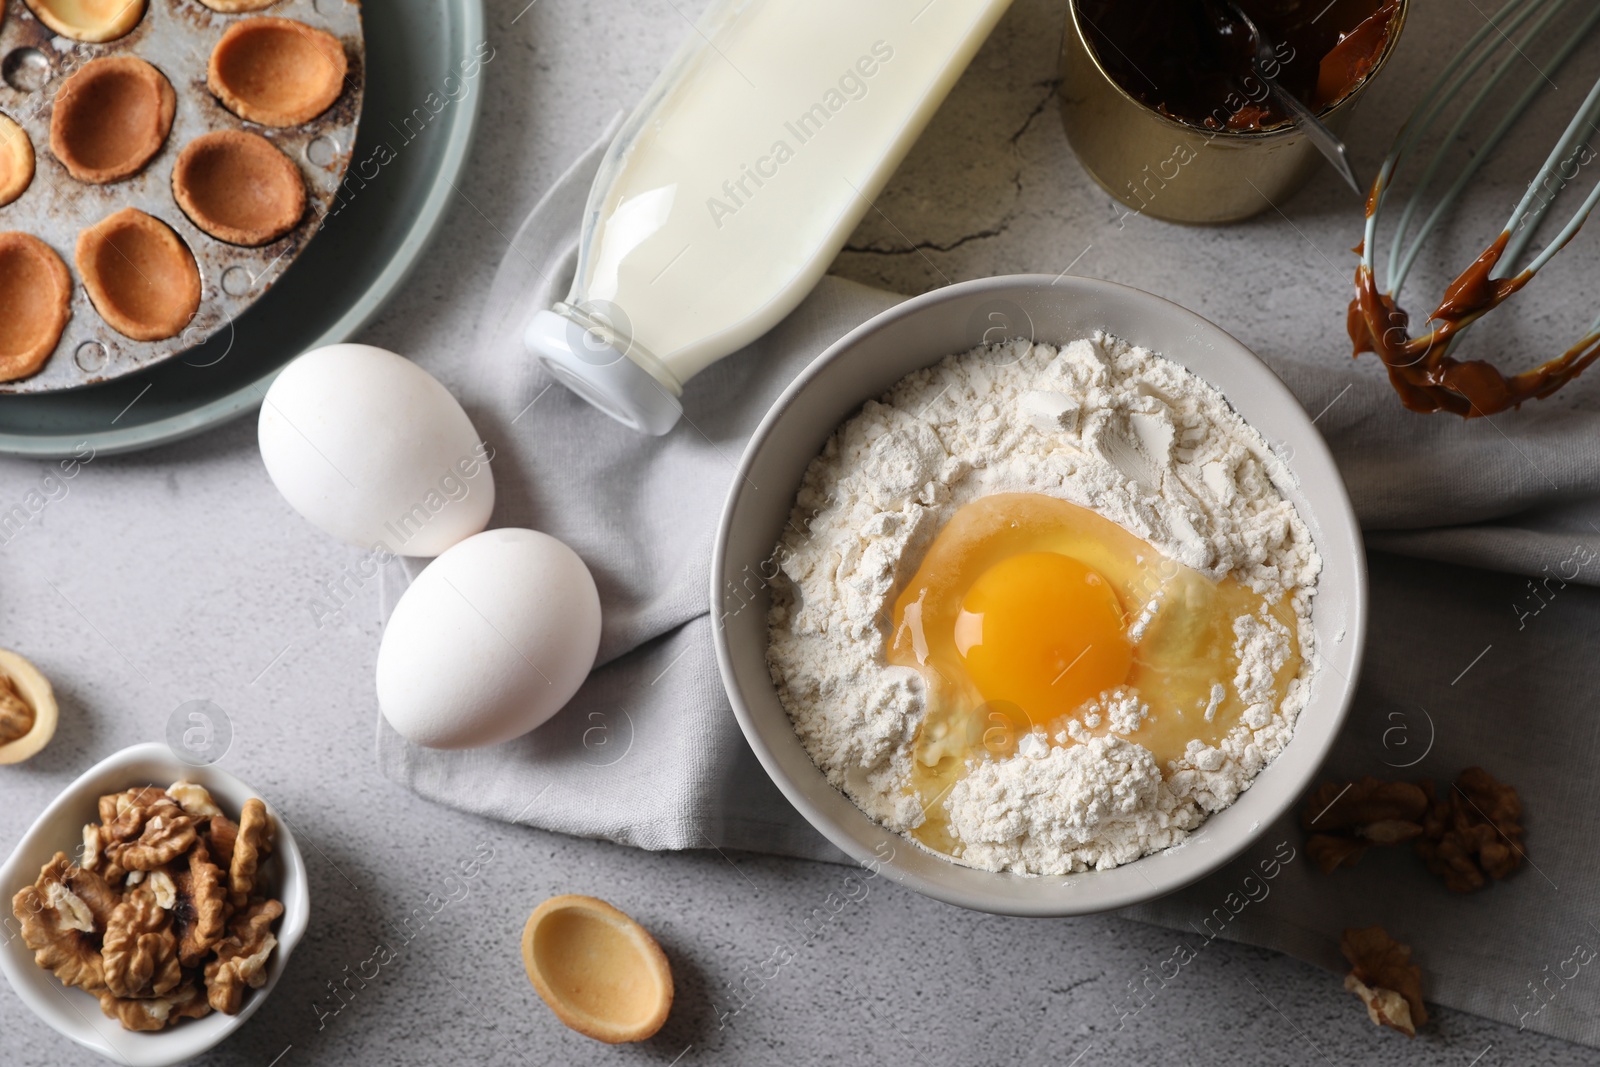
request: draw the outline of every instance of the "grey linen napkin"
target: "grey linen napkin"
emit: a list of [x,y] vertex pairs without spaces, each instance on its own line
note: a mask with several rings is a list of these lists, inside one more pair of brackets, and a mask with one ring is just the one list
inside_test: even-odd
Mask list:
[[[1125,914],[1174,929],[1172,950],[1131,983],[1121,1010],[1131,1017],[1192,974],[1180,963],[1218,937],[1271,947],[1341,971],[1340,931],[1379,922],[1418,951],[1428,1000],[1591,1045],[1600,1041],[1600,960],[1580,964],[1600,949],[1600,859],[1592,831],[1600,805],[1600,720],[1587,706],[1600,687],[1600,516],[1600,413],[1593,404],[1544,404],[1535,417],[1497,419],[1494,433],[1453,418],[1404,414],[1386,384],[1364,377],[1318,422],[1337,455],[1374,554],[1371,635],[1357,707],[1324,774],[1450,779],[1475,763],[1518,787],[1527,809],[1529,863],[1511,879],[1469,896],[1449,896],[1407,848],[1375,849],[1354,869],[1325,876],[1313,869],[1292,814],[1266,830],[1256,846],[1210,879]],[[783,387],[836,337],[902,298],[830,276],[770,335],[698,376],[686,389],[684,422],[665,438],[646,439],[603,417],[534,368],[518,341],[527,314],[564,295],[574,267],[577,224],[610,130],[537,204],[505,255],[479,326],[466,406],[493,449],[498,499],[493,525],[539,528],[569,543],[593,569],[606,612],[598,667],[568,707],[532,735],[494,748],[446,753],[409,746],[378,717],[378,758],[384,773],[432,800],[499,819],[656,850],[713,846],[844,861],[780,796],[747,749],[723,694],[712,648],[707,592],[712,530],[746,438]],[[1266,353],[1269,362],[1314,412],[1349,382],[1349,368],[1313,365]]]

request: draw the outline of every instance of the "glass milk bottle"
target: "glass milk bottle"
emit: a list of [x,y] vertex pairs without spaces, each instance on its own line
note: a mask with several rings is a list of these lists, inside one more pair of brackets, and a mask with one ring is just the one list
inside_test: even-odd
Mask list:
[[812,290],[1011,0],[718,0],[621,129],[603,161],[588,199],[575,280],[566,299],[532,317],[524,343],[558,380],[607,414],[644,433],[664,434],[679,420],[682,385],[694,374],[766,333]]

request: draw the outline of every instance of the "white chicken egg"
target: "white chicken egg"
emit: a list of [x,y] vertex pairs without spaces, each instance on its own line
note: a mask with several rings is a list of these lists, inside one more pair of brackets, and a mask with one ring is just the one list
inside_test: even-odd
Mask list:
[[324,532],[367,549],[381,546],[396,555],[433,556],[485,528],[493,507],[492,450],[481,440],[465,412],[445,387],[419,366],[392,352],[368,345],[337,344],[310,351],[287,365],[267,392],[259,417],[258,436],[262,457],[274,485],[297,512]]
[[426,567],[399,600],[383,634],[375,678],[379,705],[388,722],[408,740],[428,747],[454,749],[492,745],[515,738],[543,724],[572,698],[587,676],[597,655],[601,623],[600,601],[592,576],[579,556],[555,537],[525,529],[505,528],[482,532],[452,547]]

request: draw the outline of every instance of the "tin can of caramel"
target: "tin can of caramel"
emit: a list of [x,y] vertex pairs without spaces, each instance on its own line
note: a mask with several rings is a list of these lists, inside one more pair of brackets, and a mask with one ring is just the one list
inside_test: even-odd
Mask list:
[[[1247,79],[1235,100],[1217,100],[1219,122],[1207,125],[1178,118],[1138,98],[1118,81],[1095,51],[1095,29],[1082,10],[1081,0],[1069,0],[1060,64],[1062,118],[1069,141],[1085,171],[1134,215],[1144,214],[1170,222],[1190,224],[1221,224],[1244,220],[1282,204],[1307,181],[1324,161],[1313,141],[1294,123],[1259,129],[1232,129],[1224,125],[1230,110],[1256,103]],[[1341,137],[1360,98],[1390,58],[1404,25],[1410,0],[1393,0],[1396,8],[1388,18],[1384,43],[1369,67],[1335,102],[1319,111],[1320,119]]]

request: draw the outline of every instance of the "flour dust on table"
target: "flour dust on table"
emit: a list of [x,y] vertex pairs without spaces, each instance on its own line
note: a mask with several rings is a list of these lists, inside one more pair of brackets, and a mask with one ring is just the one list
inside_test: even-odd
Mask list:
[[1288,470],[1215,388],[1166,357],[1099,333],[1060,347],[1016,341],[977,348],[910,375],[842,425],[808,467],[777,556],[767,662],[794,727],[815,764],[868,815],[938,854],[975,868],[1042,874],[1109,868],[1179,843],[1210,814],[1229,806],[1289,741],[1318,662],[1309,614],[1321,563],[1305,523],[1284,494]]

